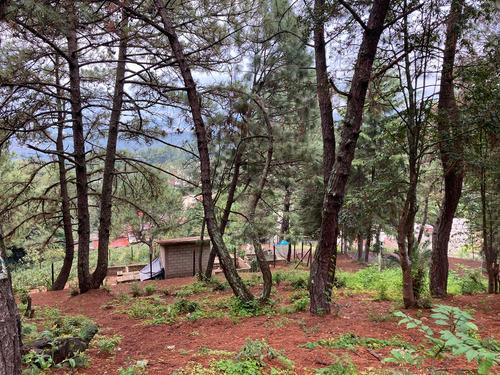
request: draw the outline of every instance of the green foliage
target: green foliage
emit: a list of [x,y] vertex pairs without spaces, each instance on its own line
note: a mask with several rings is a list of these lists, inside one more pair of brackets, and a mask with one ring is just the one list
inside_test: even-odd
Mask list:
[[55,363],[51,355],[44,353],[36,352],[32,350],[28,353],[23,355],[22,359],[22,363],[29,368],[28,374],[39,374],[41,369],[42,372],[51,368],[62,368],[68,366],[73,368],[77,367],[81,367],[85,368],[88,367],[88,356],[82,353],[76,353],[74,357],[66,359],[59,363]]
[[260,368],[266,366],[264,359],[268,358],[270,359],[274,359],[279,357],[281,353],[277,351],[271,347],[263,340],[261,341],[257,340],[253,341],[247,338],[244,345],[239,352],[236,357],[238,361],[255,361]]
[[254,299],[250,301],[246,302],[241,301],[239,298],[233,297],[232,302],[230,309],[231,309],[231,314],[235,316],[246,317],[250,317],[260,315],[266,313],[267,310],[265,305],[262,306],[259,299]]
[[486,285],[480,269],[468,269],[462,266],[462,270],[465,274],[461,277],[461,281],[459,282],[461,294],[466,295],[471,295],[481,293],[487,291],[487,285]]
[[334,359],[332,363],[327,368],[319,369],[315,369],[315,374],[328,375],[356,375],[358,374],[357,370],[357,366],[353,364],[349,356],[350,355],[345,354],[341,357],[333,354],[330,354]]
[[195,301],[191,301],[185,298],[178,298],[174,303],[174,307],[178,313],[182,314],[183,313],[190,313],[194,312],[200,308],[200,305]]
[[130,291],[133,297],[139,297],[142,293],[142,289],[137,281],[133,281],[130,287]]
[[144,292],[149,295],[154,293],[155,291],[156,293],[157,288],[155,284],[149,284],[144,288]]
[[273,275],[273,280],[277,287],[278,286],[279,286],[281,282],[281,281],[285,280],[285,275],[283,271],[275,271]]
[[113,355],[115,352],[116,348],[121,342],[121,336],[115,335],[112,337],[104,337],[98,336],[93,339],[92,344],[98,348],[98,353],[103,354],[109,355]]
[[401,295],[402,285],[402,276],[400,268],[387,268],[379,272],[376,264],[354,273],[343,272],[338,276],[345,280],[346,288],[361,291],[373,291],[377,292],[377,297],[384,300],[393,299]]
[[302,289],[307,290],[309,289],[309,278],[307,277],[302,277],[298,276],[300,277],[296,277],[290,281],[290,285],[291,289],[296,290]]
[[285,367],[285,371],[273,368],[269,369],[271,374],[288,374],[293,367],[293,363],[286,358],[283,351],[278,351],[269,346],[265,341],[246,339],[245,344],[241,349],[234,360],[230,359],[224,359],[213,363],[214,366],[224,374],[244,375],[249,374],[261,374],[260,368],[268,366],[265,361],[267,359],[279,359],[283,367]]
[[433,309],[433,314],[429,317],[434,320],[435,324],[446,328],[439,332],[440,336],[436,337],[434,331],[420,320],[411,317],[401,312],[396,312],[395,316],[402,318],[398,324],[402,324],[406,323],[406,328],[411,329],[415,328],[423,333],[427,341],[433,346],[426,350],[422,356],[409,352],[405,352],[391,351],[393,357],[384,359],[385,362],[391,362],[402,363],[419,366],[422,358],[428,357],[433,358],[431,372],[434,372],[434,367],[435,361],[443,351],[451,351],[452,355],[464,355],[469,362],[475,360],[478,364],[478,374],[487,374],[490,367],[496,364],[500,363],[500,352],[494,350],[490,347],[486,347],[483,342],[477,338],[478,328],[472,321],[474,320],[470,314],[457,308],[443,305],[439,305]]
[[372,348],[381,348],[391,346],[410,349],[414,349],[414,347],[402,340],[398,336],[387,339],[379,339],[362,337],[352,333],[348,333],[339,336],[337,339],[333,339],[319,340],[315,342],[310,342],[300,346],[309,349],[314,349],[318,347],[342,349],[352,349],[361,346]]
[[118,370],[118,374],[121,375],[140,375],[147,374],[146,365],[147,367],[147,361],[133,361],[128,358],[127,362],[124,364],[128,367],[120,367]]
[[295,312],[306,311],[309,305],[310,300],[309,297],[303,297],[299,299],[294,301],[293,304],[294,310]]

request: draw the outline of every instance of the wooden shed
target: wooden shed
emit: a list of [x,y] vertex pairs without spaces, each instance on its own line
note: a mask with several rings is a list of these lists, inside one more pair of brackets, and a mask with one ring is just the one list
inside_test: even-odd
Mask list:
[[202,240],[198,237],[183,238],[159,240],[157,242],[160,246],[160,254],[161,262],[164,268],[165,278],[170,278],[188,276],[193,276],[198,272],[199,268],[200,254],[201,256],[202,273],[207,266],[210,250],[210,242],[207,238]]

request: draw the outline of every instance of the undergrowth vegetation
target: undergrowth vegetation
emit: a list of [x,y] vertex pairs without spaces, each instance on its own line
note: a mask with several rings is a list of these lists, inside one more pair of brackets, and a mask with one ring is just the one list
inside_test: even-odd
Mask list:
[[[113,299],[101,308],[111,312],[124,314],[144,325],[169,325],[208,319],[229,318],[233,323],[244,325],[248,318],[265,315],[264,327],[269,330],[284,328],[293,324],[301,326],[305,338],[296,350],[321,352],[331,355],[331,359],[323,365],[300,370],[313,374],[394,374],[384,369],[358,369],[351,354],[359,348],[385,352],[383,360],[403,367],[405,375],[416,371],[433,371],[434,361],[444,354],[451,356],[464,356],[477,364],[476,373],[484,374],[499,361],[500,345],[493,337],[482,337],[470,314],[476,309],[491,309],[492,297],[480,299],[465,312],[451,307],[441,306],[428,318],[419,318],[430,314],[423,310],[433,303],[425,291],[420,297],[422,310],[416,311],[416,318],[399,312],[402,286],[401,267],[389,267],[379,271],[377,266],[369,266],[355,273],[337,271],[332,301],[332,319],[343,316],[343,311],[350,305],[349,298],[359,294],[367,309],[359,314],[374,323],[397,324],[397,318],[407,324],[407,328],[419,330],[428,341],[418,342],[404,339],[403,335],[382,338],[366,337],[352,333],[334,334],[330,337],[313,340],[307,338],[322,331],[321,322],[308,322],[303,313],[309,309],[309,270],[282,270],[274,272],[271,298],[264,305],[259,299],[243,302],[231,295],[228,282],[218,278],[202,281],[197,280],[182,286],[163,286],[157,283],[130,283],[127,290],[115,294],[110,287],[108,291]],[[202,366],[194,362],[178,370],[174,374],[215,375],[254,374],[292,375],[297,373],[294,364],[284,351],[270,346],[264,339],[254,340],[247,339],[238,353],[204,346],[189,350],[177,349],[182,355],[209,356],[208,365]],[[28,344],[40,338],[81,337],[83,328],[92,321],[83,316],[67,316],[56,309],[36,307],[35,318],[22,318],[23,341]],[[461,269],[459,274],[450,271],[448,286],[450,294],[474,294],[485,290],[484,276],[475,270]],[[122,343],[123,335],[105,331],[95,337],[90,346],[99,356],[108,357],[114,356]],[[57,366],[47,357],[31,353],[23,358],[29,374],[38,374],[40,370]],[[147,362],[129,360],[117,371],[121,374],[147,373]],[[260,274],[245,274],[242,279],[250,288],[261,289],[263,282]],[[84,353],[60,366],[85,366],[89,359]],[[434,319],[436,325],[446,325],[445,330],[436,333],[421,319]],[[27,289],[32,286],[30,282],[17,288],[19,297],[27,295]],[[429,276],[424,275],[422,282],[426,290]],[[19,304],[20,312],[24,311],[25,305]],[[390,301],[380,305],[373,301]],[[192,332],[193,337],[201,332]]]

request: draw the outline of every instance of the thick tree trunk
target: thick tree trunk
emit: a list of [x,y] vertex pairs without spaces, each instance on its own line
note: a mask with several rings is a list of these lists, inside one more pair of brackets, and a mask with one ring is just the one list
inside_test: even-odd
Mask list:
[[120,37],[118,58],[112,107],[110,119],[102,184],[102,188],[98,238],[98,256],[97,265],[92,277],[92,288],[99,288],[102,284],[106,276],[108,267],[108,249],[111,225],[112,205],[112,193],[119,126],[121,112],[122,108],[124,92],[127,52],[127,43],[128,43],[126,30],[128,27],[128,17],[126,11],[122,8],[122,20],[120,26]]
[[460,125],[459,115],[454,93],[453,73],[457,44],[460,33],[459,23],[462,14],[463,0],[451,1],[450,13],[447,23],[446,38],[444,50],[438,106],[438,115],[437,124],[441,159],[444,173],[444,200],[434,227],[432,253],[432,263],[430,273],[430,290],[433,297],[443,298],[447,296],[448,260],[448,246],[453,220],[461,195],[464,172],[462,160],[463,146],[459,129]]
[[[64,137],[64,123],[65,117],[63,113],[63,106],[60,99],[57,99],[58,107],[58,134],[56,142],[56,149],[58,153],[58,161],[59,177],[61,200],[61,207],[63,223],[63,229],[65,240],[65,256],[63,261],[63,265],[52,287],[52,290],[63,290],[69,277],[71,270],[74,257],[74,240],[72,224],[70,198],[68,190],[68,186],[65,161],[63,154],[65,152],[63,143]],[[60,87],[60,80],[58,67],[59,57],[60,56],[56,55],[56,84]],[[58,95],[61,99],[63,96],[62,90],[58,88]]]
[[22,345],[21,336],[21,323],[20,318],[13,293],[10,274],[6,262],[7,258],[5,248],[3,236],[3,231],[0,224],[0,374],[5,375],[19,375],[22,373],[21,360],[21,349]]
[[80,87],[81,80],[80,77],[77,39],[77,35],[76,31],[78,23],[76,10],[72,1],[66,1],[66,9],[72,14],[67,37],[69,65],[69,72],[73,141],[73,152],[75,163],[76,186],[77,194],[78,236],[78,263],[77,267],[80,293],[86,293],[92,286],[92,281],[89,269],[90,222],[88,195],[88,187],[85,148],[85,138],[82,113],[82,101]]
[[[331,174],[328,180],[323,203],[323,212],[319,244],[314,255],[314,260],[311,268],[310,299],[311,297],[310,311],[313,316],[322,313],[330,314],[331,310],[331,295],[336,265],[336,241],[338,233],[338,216],[344,200],[345,189],[355,151],[356,145],[362,122],[363,110],[368,86],[380,36],[383,30],[384,21],[389,7],[390,0],[375,0],[373,5],[360,47],[355,67],[350,91],[347,102],[346,114],[343,123],[341,139]],[[318,15],[323,17],[322,13]]]
[[207,229],[211,239],[213,247],[218,255],[222,269],[235,295],[245,303],[255,298],[240,278],[233,263],[223,240],[221,232],[217,224],[212,195],[212,189],[210,160],[206,130],[201,111],[200,100],[191,72],[184,55],[182,47],[162,0],[155,0],[155,4],[159,12],[164,27],[163,31],[168,38],[174,56],[179,66],[181,75],[185,85],[193,119],[200,160],[200,173],[202,189],[203,204]]

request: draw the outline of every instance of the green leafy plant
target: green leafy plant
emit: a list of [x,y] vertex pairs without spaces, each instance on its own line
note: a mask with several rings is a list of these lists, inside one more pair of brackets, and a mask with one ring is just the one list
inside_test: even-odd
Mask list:
[[398,336],[391,338],[383,339],[369,338],[356,335],[352,333],[348,333],[339,336],[337,339],[325,339],[307,343],[301,346],[310,349],[314,349],[318,347],[342,349],[348,349],[350,350],[360,346],[372,348],[381,348],[391,346],[396,346],[402,348],[413,350],[415,349],[412,345],[405,342]]
[[148,284],[144,289],[145,293],[150,295],[156,292],[157,288],[155,284]]
[[113,355],[115,352],[116,347],[121,343],[121,337],[116,335],[112,337],[100,337],[94,338],[93,343],[98,349],[98,353],[101,354]]
[[321,369],[315,369],[315,374],[328,375],[354,375],[358,374],[356,365],[353,364],[349,356],[350,355],[345,354],[341,357],[330,353],[334,360],[332,364],[325,368]]
[[[474,320],[470,314],[455,307],[439,305],[436,308],[432,309],[433,313],[430,317],[436,325],[440,325],[447,328],[440,331],[440,336],[436,337],[434,331],[420,320],[411,317],[401,312],[396,312],[395,316],[402,318],[398,324],[406,324],[408,329],[417,329],[424,334],[426,341],[433,346],[428,348],[423,355],[423,358],[430,357],[432,361],[431,373],[434,373],[435,361],[444,351],[450,351],[454,355],[464,355],[469,362],[475,360],[478,364],[478,374],[487,374],[489,369],[495,364],[500,363],[500,356],[498,351],[494,351],[489,347],[485,346],[483,341],[477,338],[478,328],[471,320]],[[421,363],[420,359],[420,355],[408,352],[403,353],[395,350],[391,351],[393,357],[384,359],[384,362],[393,362],[403,364],[417,365]]]
[[306,311],[308,306],[309,306],[309,297],[303,297],[293,302],[294,310],[295,312]]
[[139,297],[142,293],[142,289],[139,285],[137,281],[136,281],[132,283],[130,287],[130,291],[133,297]]
[[174,303],[174,308],[180,313],[190,313],[194,312],[198,310],[200,306],[199,305],[196,301],[191,301],[185,298],[178,298]]
[[272,348],[263,340],[262,341],[257,340],[253,341],[247,338],[244,345],[236,356],[237,360],[244,361],[256,361],[256,362],[260,368],[266,366],[264,359],[268,358],[272,359],[277,358],[281,353]]
[[125,364],[128,367],[121,367],[117,370],[119,375],[140,375],[147,374],[146,368],[147,364],[147,361],[131,361],[129,357]]

